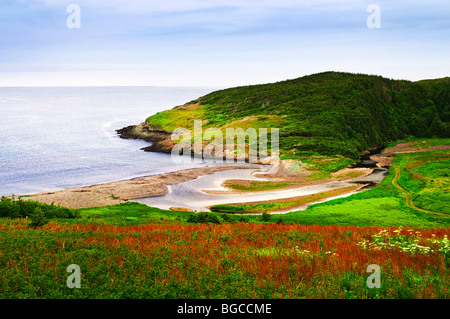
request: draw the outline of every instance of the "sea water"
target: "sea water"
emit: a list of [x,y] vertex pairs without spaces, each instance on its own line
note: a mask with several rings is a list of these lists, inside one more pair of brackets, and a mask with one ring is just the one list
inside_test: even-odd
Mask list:
[[174,164],[169,155],[142,151],[141,148],[151,144],[145,141],[120,139],[114,130],[130,125],[141,123],[149,116],[193,100],[215,90],[211,88],[118,87],[54,87],[52,88],[0,88],[0,196],[32,194],[43,191],[53,191],[65,188],[78,187],[157,174],[193,167],[198,167],[205,164]]

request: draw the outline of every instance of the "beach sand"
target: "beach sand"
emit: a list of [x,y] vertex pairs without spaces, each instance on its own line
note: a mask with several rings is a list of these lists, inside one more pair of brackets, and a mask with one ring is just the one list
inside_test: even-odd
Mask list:
[[[185,170],[126,180],[106,183],[83,187],[66,189],[57,191],[45,192],[20,197],[25,200],[35,200],[43,203],[59,205],[75,209],[110,206],[115,205],[129,201],[161,196],[168,194],[168,187],[177,184],[197,179],[202,176],[223,172],[222,177],[222,181],[217,189],[204,189],[200,186],[202,193],[214,195],[223,194],[238,194],[245,197],[246,193],[227,189],[223,187],[223,181],[236,179],[237,175],[242,181],[279,179],[283,173],[278,171],[274,174],[264,174],[268,168],[261,165],[243,164],[226,164]],[[330,183],[330,179],[316,181],[305,181],[276,191],[285,191],[310,186],[315,186]],[[354,171],[360,171],[365,175],[371,174],[372,170],[359,168]],[[344,181],[350,178],[335,178],[333,181]],[[241,174],[235,174],[237,169],[247,170]],[[301,173],[297,178],[302,179]],[[250,194],[249,198],[254,197]]]
[[247,165],[225,165],[221,166],[214,166],[190,169],[168,173],[126,180],[95,185],[77,188],[67,189],[51,192],[45,192],[21,197],[24,199],[35,200],[43,203],[59,205],[75,209],[84,208],[109,206],[127,202],[128,200],[157,196],[161,196],[167,194],[168,190],[167,186],[195,179],[201,176],[206,175],[225,170],[236,169],[240,169],[259,168],[259,166]]

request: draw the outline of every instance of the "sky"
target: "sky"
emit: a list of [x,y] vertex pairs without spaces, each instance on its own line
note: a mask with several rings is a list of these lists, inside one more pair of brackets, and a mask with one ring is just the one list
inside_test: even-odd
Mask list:
[[[450,76],[450,0],[202,0],[0,0],[0,86],[164,86],[227,87],[274,82],[326,71],[335,71],[374,74],[396,79],[417,80]],[[374,18],[373,12],[366,9],[373,4],[377,5],[380,15]],[[379,22],[378,28],[370,28],[367,20]],[[79,10],[71,11],[72,5],[76,5]]]

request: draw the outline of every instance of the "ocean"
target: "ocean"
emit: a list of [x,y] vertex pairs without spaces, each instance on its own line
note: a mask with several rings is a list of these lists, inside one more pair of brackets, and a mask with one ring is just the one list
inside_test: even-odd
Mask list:
[[195,99],[215,90],[210,88],[121,87],[53,87],[51,88],[0,88],[0,196],[33,194],[44,191],[55,191],[60,189],[84,186],[133,178],[200,166],[205,164],[174,164],[168,154],[145,152],[139,149],[150,144],[139,140],[127,140],[119,138],[115,130],[129,125],[141,123],[149,116]]

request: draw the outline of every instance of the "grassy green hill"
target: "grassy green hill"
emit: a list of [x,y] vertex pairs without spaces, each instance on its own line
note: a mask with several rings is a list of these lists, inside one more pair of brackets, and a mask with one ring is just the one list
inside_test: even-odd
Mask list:
[[403,138],[408,135],[417,137],[450,136],[450,78],[427,80],[417,82],[393,80],[378,76],[333,72],[327,72],[269,84],[239,87],[222,90],[211,93],[177,108],[149,117],[146,122],[150,130],[165,131],[169,132],[178,127],[192,128],[193,120],[204,120],[204,129],[211,127],[225,128],[230,127],[280,128],[280,152],[286,158],[300,158],[313,155],[342,156],[351,159],[357,159],[363,151],[383,146],[390,141]]

